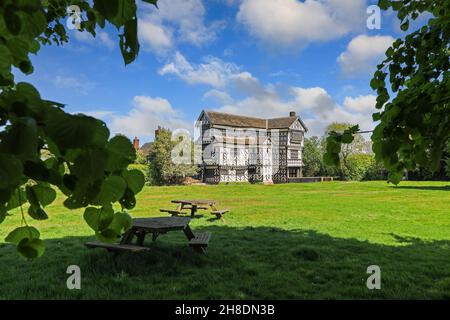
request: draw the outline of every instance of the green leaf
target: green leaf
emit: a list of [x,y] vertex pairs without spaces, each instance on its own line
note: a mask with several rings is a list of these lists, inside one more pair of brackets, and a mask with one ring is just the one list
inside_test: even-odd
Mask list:
[[115,232],[117,231],[107,228],[109,229],[106,229],[96,233],[96,236],[100,241],[108,243],[112,243],[116,241],[121,236]]
[[45,251],[45,245],[43,241],[39,239],[31,239],[25,238],[18,243],[17,248],[18,252],[24,257],[28,259],[34,259],[39,257],[42,256]]
[[107,143],[106,148],[108,152],[106,166],[106,170],[111,172],[120,171],[124,169],[136,159],[136,153],[134,148],[131,142],[128,138],[121,136],[115,136]]
[[148,2],[146,3],[152,4],[156,7],[158,7],[157,4],[158,0],[143,0],[144,2]]
[[28,60],[29,44],[25,39],[18,37],[14,37],[9,39],[6,43],[6,45],[10,51],[13,56],[20,60]]
[[44,220],[48,219],[48,215],[47,214],[43,208],[39,207],[30,206],[28,209],[28,212],[29,216],[36,220]]
[[26,239],[37,239],[41,236],[39,232],[36,228],[28,226],[23,226],[25,227],[19,227],[10,232],[5,239],[5,242],[13,243],[17,245],[21,240]]
[[113,230],[119,235],[120,235],[127,231],[131,228],[132,224],[132,218],[128,213],[124,212],[117,212],[119,213],[115,213],[113,220],[109,227],[109,228]]
[[74,163],[70,168],[71,174],[75,175],[78,179],[78,180],[86,182],[93,181],[104,178],[105,172],[106,154],[104,150],[95,148],[97,149],[87,149],[81,154],[77,157]]
[[136,199],[134,194],[131,190],[127,188],[124,195],[120,200],[119,203],[125,208],[129,210],[133,209],[135,207],[136,203]]
[[145,184],[145,178],[143,174],[140,170],[134,169],[131,170],[123,171],[122,176],[125,180],[129,189],[135,194],[139,193],[141,191]]
[[27,197],[24,189],[22,188],[18,188],[14,190],[14,192],[8,202],[6,209],[8,211],[16,208],[22,205],[27,202]]
[[60,150],[67,149],[83,148],[93,146],[104,146],[109,136],[109,131],[104,122],[88,116],[82,115],[73,115],[67,114],[59,110],[51,113],[46,128],[47,133]]
[[382,10],[386,10],[388,9],[390,5],[390,1],[388,0],[379,0],[378,5]]
[[132,20],[128,20],[125,25],[123,34],[119,35],[120,40],[119,44],[124,61],[126,65],[134,61],[137,56],[139,52],[139,45],[137,31],[137,17]]
[[36,121],[32,118],[26,117],[28,118],[23,118],[19,121],[11,125],[6,131],[2,139],[2,142],[0,146],[0,152],[8,153],[16,155],[19,159],[24,160],[32,160],[37,158],[38,141],[37,138],[37,128]]
[[402,31],[407,31],[409,27],[409,20],[406,20],[400,27]]
[[57,195],[55,190],[51,187],[40,184],[39,184],[31,187],[31,188],[36,196],[40,204],[44,207],[50,204],[55,200]]
[[117,201],[122,198],[125,192],[127,185],[125,181],[122,177],[116,176],[111,176],[106,178],[101,186],[101,190],[93,202],[93,204],[102,205],[106,205]]
[[106,206],[99,208],[89,207],[85,209],[84,215],[84,219],[91,228],[95,231],[100,231],[106,229],[110,225],[113,220],[114,212],[111,206]]
[[7,28],[10,33],[14,35],[18,35],[20,32],[22,28],[22,22],[20,16],[16,13],[16,9],[14,5],[9,5],[5,7],[3,18],[5,22]]
[[11,186],[15,186],[19,184],[23,173],[23,168],[22,164],[19,159],[12,155],[4,153],[0,153],[0,189],[5,189]]
[[0,45],[0,74],[5,74],[10,72],[11,70],[11,66],[13,62],[13,60],[11,54],[9,50],[5,45],[1,44]]

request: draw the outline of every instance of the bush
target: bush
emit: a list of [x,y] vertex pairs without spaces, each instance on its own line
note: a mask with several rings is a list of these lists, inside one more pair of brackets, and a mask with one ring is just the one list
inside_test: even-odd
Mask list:
[[348,180],[355,180],[359,181],[364,180],[383,180],[387,178],[387,173],[384,167],[380,164],[376,162],[373,155],[365,154],[353,154],[348,157],[347,162],[347,166],[346,170],[348,174]]

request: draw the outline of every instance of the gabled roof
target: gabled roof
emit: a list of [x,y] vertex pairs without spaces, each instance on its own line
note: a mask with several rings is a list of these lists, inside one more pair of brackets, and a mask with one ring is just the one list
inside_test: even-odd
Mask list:
[[213,125],[219,125],[236,127],[243,128],[273,129],[287,129],[298,119],[307,132],[308,130],[302,120],[297,116],[293,116],[277,118],[267,119],[237,115],[219,112],[211,111],[203,111],[199,118],[199,120],[204,113],[211,123]]

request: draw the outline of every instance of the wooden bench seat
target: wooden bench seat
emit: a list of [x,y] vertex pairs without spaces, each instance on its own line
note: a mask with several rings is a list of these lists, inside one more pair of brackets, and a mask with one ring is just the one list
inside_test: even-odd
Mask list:
[[189,246],[193,247],[195,251],[202,253],[206,253],[206,249],[208,245],[211,235],[209,232],[206,232],[202,233],[198,233],[194,238],[190,240],[189,245]]
[[85,243],[85,246],[89,248],[103,248],[109,250],[107,251],[116,252],[120,252],[127,251],[134,252],[147,251],[151,249],[147,247],[146,247],[129,244],[114,244],[104,243],[97,241],[93,242],[89,242]]
[[171,214],[173,216],[177,216],[181,214],[188,214],[188,212],[184,212],[179,210],[167,209],[160,209],[160,212],[165,212]]
[[224,214],[230,211],[227,209],[223,209],[225,210],[219,210],[211,211],[212,216],[213,215],[216,215],[217,219],[221,219]]

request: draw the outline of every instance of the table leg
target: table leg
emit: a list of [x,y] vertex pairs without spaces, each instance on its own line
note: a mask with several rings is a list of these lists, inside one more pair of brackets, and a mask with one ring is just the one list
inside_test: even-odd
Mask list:
[[184,234],[185,234],[189,241],[193,239],[194,237],[195,239],[195,236],[190,227],[189,226],[188,224],[183,230]]
[[137,245],[142,246],[144,244],[146,233],[144,230],[142,230],[138,233],[137,234]]
[[197,205],[192,205],[191,208],[191,217],[194,217],[197,210]]
[[152,234],[152,240],[153,242],[157,240],[157,238],[159,235],[159,233],[155,232],[153,233]]
[[132,242],[134,235],[135,237],[136,230],[133,228],[131,228],[123,235],[121,240],[120,243],[121,244],[130,244]]

